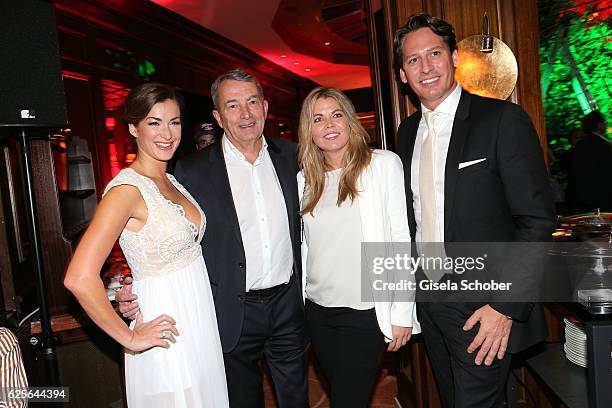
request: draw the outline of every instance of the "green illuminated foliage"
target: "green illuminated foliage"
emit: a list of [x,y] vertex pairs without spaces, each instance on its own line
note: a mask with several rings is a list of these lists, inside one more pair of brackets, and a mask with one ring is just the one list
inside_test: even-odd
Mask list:
[[[589,94],[603,115],[610,130],[612,125],[612,105],[610,101],[612,90],[612,22],[609,16],[606,21],[601,18],[606,14],[607,1],[603,1],[539,0],[540,38],[540,56],[543,90],[548,86],[543,98],[549,147],[553,156],[558,156],[571,147],[568,138],[570,131],[581,127],[581,118],[592,109],[588,101]],[[586,11],[583,15],[576,15],[576,2],[587,6]],[[579,74],[572,68],[572,58]],[[612,138],[612,134],[608,130],[608,137]]]

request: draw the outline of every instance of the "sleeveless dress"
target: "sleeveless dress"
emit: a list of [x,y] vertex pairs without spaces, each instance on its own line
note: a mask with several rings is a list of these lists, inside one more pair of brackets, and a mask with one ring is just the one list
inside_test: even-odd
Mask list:
[[147,221],[140,231],[134,232],[124,229],[120,235],[119,242],[133,276],[133,292],[138,295],[138,303],[145,323],[162,314],[168,315],[175,319],[179,335],[169,349],[155,347],[143,352],[125,354],[125,378],[128,407],[229,407],[223,358],[211,289],[200,245],[205,228],[205,216],[195,200],[172,175],[167,174],[168,180],[197,208],[201,218],[200,229],[186,218],[183,207],[164,198],[153,181],[126,167],[106,187],[105,194],[113,187],[120,185],[131,185],[138,188],[147,207],[148,215]]

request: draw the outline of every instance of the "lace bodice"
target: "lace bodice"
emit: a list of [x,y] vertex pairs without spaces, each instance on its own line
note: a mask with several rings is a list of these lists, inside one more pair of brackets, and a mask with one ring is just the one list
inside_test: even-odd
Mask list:
[[105,187],[104,195],[113,187],[120,185],[131,185],[138,188],[147,206],[148,216],[145,224],[142,229],[136,232],[130,231],[124,228],[119,238],[119,242],[135,280],[170,274],[189,265],[201,255],[201,248],[200,244],[205,228],[205,216],[195,200],[179,182],[171,175],[167,174],[168,178],[179,191],[192,203],[197,207],[201,217],[201,224],[199,229],[185,217],[185,213],[183,207],[168,200],[163,196],[152,180],[139,174],[130,168],[125,168]]

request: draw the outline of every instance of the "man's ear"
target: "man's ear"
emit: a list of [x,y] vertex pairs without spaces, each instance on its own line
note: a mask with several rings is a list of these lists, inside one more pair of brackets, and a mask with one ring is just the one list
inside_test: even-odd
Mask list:
[[453,64],[454,67],[457,68],[459,63],[459,57],[457,49],[455,49],[452,54],[451,56]]
[[221,117],[219,113],[215,108],[212,113],[215,119],[220,127],[223,128],[223,123],[222,125]]
[[133,124],[128,124],[128,128],[129,132],[133,137],[137,138],[137,129],[135,125]]
[[400,67],[399,74],[400,72],[400,77],[401,81],[405,84],[408,83],[407,77],[405,72],[402,67],[401,69]]
[[264,99],[263,101],[264,113],[264,118],[267,118],[268,108],[268,101]]

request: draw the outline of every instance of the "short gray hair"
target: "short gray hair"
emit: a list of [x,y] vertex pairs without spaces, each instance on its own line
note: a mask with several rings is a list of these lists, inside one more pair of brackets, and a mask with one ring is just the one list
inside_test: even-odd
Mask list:
[[211,86],[211,94],[213,101],[215,109],[219,108],[218,94],[218,90],[221,85],[224,81],[229,80],[249,82],[254,83],[262,100],[263,100],[264,96],[262,87],[257,78],[250,73],[240,68],[236,68],[231,70],[224,73],[217,77]]

